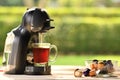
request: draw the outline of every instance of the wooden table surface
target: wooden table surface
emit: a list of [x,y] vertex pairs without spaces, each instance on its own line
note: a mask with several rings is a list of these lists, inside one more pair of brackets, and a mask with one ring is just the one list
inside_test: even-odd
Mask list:
[[117,77],[110,77],[104,78],[98,77],[100,78],[96,77],[74,77],[74,70],[78,68],[82,68],[84,67],[77,66],[73,66],[69,65],[65,66],[59,65],[52,65],[52,69],[51,73],[53,74],[49,75],[24,75],[26,74],[20,75],[11,75],[5,74],[2,72],[0,72],[0,80],[43,80],[54,79],[52,80],[61,79],[59,80],[63,79],[76,80],[74,79],[79,80],[77,79],[82,80],[120,80],[120,71],[116,71],[115,74]]

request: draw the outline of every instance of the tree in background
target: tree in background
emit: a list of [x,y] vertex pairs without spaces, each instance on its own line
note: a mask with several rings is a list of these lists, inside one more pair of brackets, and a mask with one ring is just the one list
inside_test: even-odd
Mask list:
[[34,6],[45,7],[48,1],[49,0],[11,0],[13,1],[9,0],[0,0],[0,6],[22,6],[33,7]]
[[0,0],[0,6],[23,6],[23,0],[11,0],[13,1],[9,0]]
[[23,0],[24,5],[28,7],[39,6],[37,7],[44,8],[45,7],[48,1],[46,0]]
[[13,1],[9,0],[0,0],[0,6],[24,6],[31,7],[36,6],[43,7],[43,8],[47,6],[48,7],[120,7],[119,3],[120,5],[120,0],[11,0]]

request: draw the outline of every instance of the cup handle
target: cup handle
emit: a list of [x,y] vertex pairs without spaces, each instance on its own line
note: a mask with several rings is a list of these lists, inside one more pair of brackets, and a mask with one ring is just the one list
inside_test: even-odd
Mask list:
[[51,62],[55,62],[55,61],[57,57],[58,51],[56,46],[55,45],[51,45],[50,48],[50,53],[51,55],[51,50],[54,49],[55,51],[53,60],[52,58],[51,60],[49,55],[49,61]]

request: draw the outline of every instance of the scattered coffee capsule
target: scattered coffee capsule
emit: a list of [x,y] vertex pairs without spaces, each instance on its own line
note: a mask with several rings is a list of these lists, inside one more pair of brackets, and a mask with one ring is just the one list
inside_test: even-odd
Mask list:
[[84,72],[83,71],[84,76],[89,76],[90,69],[88,68],[86,68]]
[[89,76],[94,77],[92,76],[96,76],[96,71],[95,70],[91,70],[90,72],[89,70]]
[[104,63],[103,62],[99,62],[98,65],[98,69],[100,70],[104,68]]
[[75,69],[74,74],[75,77],[82,77],[83,72],[82,74],[82,70],[79,69]]

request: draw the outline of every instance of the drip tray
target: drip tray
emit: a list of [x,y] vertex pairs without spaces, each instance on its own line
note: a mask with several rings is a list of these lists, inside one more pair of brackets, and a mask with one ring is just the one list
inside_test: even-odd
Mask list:
[[34,66],[26,66],[25,69],[25,74],[32,75],[51,75],[51,66],[46,66],[48,67],[42,66],[38,67]]

